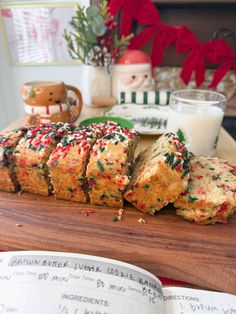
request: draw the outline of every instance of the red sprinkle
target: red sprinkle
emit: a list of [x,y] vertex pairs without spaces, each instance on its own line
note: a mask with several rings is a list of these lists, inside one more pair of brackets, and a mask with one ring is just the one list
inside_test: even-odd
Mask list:
[[198,180],[202,179],[204,177],[200,175],[198,176],[196,176]]
[[182,167],[181,163],[174,169],[178,172],[180,171]]
[[83,213],[86,214],[94,213],[94,210],[90,209],[86,210],[83,210]]

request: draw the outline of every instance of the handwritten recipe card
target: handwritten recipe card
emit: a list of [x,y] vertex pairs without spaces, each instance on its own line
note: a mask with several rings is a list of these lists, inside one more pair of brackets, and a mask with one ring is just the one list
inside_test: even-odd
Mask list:
[[0,253],[0,313],[35,314],[140,314],[189,314],[193,313],[236,314],[236,296],[228,294],[183,288],[173,287],[163,288],[158,278],[146,271],[133,265],[109,259],[86,255],[51,252],[21,251],[23,252],[8,252]]

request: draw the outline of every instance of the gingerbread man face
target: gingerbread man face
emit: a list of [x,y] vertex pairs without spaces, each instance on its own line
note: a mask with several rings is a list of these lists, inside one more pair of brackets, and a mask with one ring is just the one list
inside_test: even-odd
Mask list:
[[[29,124],[47,123],[51,121],[54,122],[74,122],[78,117],[81,111],[83,103],[82,95],[79,89],[74,86],[66,84],[60,81],[33,81],[25,83],[22,89],[22,98],[23,98],[26,116],[26,122]],[[74,97],[67,97],[67,91],[73,91]],[[72,103],[71,98],[73,101]]]
[[62,103],[66,101],[67,95],[67,90],[64,83],[62,82],[39,81],[34,81],[36,82],[30,82],[26,84],[22,87],[22,97],[25,104],[33,106],[48,106]]

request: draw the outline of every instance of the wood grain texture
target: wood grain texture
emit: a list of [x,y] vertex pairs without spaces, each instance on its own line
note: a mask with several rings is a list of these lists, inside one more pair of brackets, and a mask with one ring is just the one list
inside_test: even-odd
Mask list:
[[[131,263],[144,268],[156,275],[186,281],[205,288],[228,292],[236,294],[236,216],[231,217],[227,225],[200,226],[180,219],[175,214],[173,208],[163,210],[155,217],[148,216],[131,208],[127,208],[123,216],[123,221],[113,222],[112,217],[117,215],[118,209],[92,206],[65,201],[56,200],[52,197],[46,197],[23,193],[22,195],[0,192],[0,248],[4,250],[47,250],[83,253],[112,258]],[[94,209],[94,213],[87,217],[81,212],[88,207]],[[145,224],[137,223],[140,216],[146,220]]]

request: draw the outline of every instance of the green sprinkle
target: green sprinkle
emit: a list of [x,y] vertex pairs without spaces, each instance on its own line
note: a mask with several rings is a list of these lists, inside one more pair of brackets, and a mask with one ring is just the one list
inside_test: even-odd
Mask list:
[[98,160],[96,163],[101,172],[105,172],[105,169],[100,161]]
[[121,142],[122,142],[126,139],[125,138],[123,135],[119,134],[117,134],[117,135]]
[[[152,156],[151,160],[155,158],[161,154],[160,152]],[[166,162],[166,161],[165,160],[165,162]]]
[[169,154],[166,156],[165,163],[169,163],[170,159],[170,155]]
[[116,141],[115,140],[114,145],[116,145],[120,142],[118,141]]
[[32,167],[33,168],[40,169],[40,165],[36,164],[32,164],[31,168]]
[[114,135],[112,134],[108,134],[103,137],[105,139],[110,139],[114,138]]
[[181,141],[184,143],[186,142],[185,136],[183,132],[182,133],[181,129],[178,129],[177,133],[176,133],[180,140]]
[[110,162],[106,162],[106,163],[108,166],[112,166],[114,164]]
[[29,147],[31,150],[36,151],[38,149],[30,144]]
[[144,184],[143,188],[146,189],[147,189],[151,186],[148,184]]
[[116,217],[112,217],[112,221],[115,222],[119,221],[120,220]]
[[40,144],[38,148],[39,151],[43,149],[45,146],[41,144]]
[[106,194],[102,194],[100,197],[101,199],[108,198],[109,198]]
[[99,149],[102,153],[105,149],[105,147],[99,147]]
[[188,169],[184,171],[183,176],[184,177],[188,174],[190,173],[190,169]]
[[212,179],[216,180],[219,179],[220,179],[220,175],[218,174],[214,175],[212,175]]
[[187,159],[188,157],[188,151],[187,148],[184,152],[183,156],[185,156],[183,157]]
[[188,160],[184,160],[183,165],[183,167],[184,169],[189,167],[189,161]]
[[169,163],[172,164],[174,159],[174,153],[172,153],[171,152],[170,157]]
[[209,170],[215,170],[215,168],[209,168]]
[[174,163],[173,162],[172,169],[176,168],[181,162],[181,159],[177,159]]
[[199,199],[195,197],[191,197],[189,194],[188,198],[188,202],[191,203],[193,203]]

